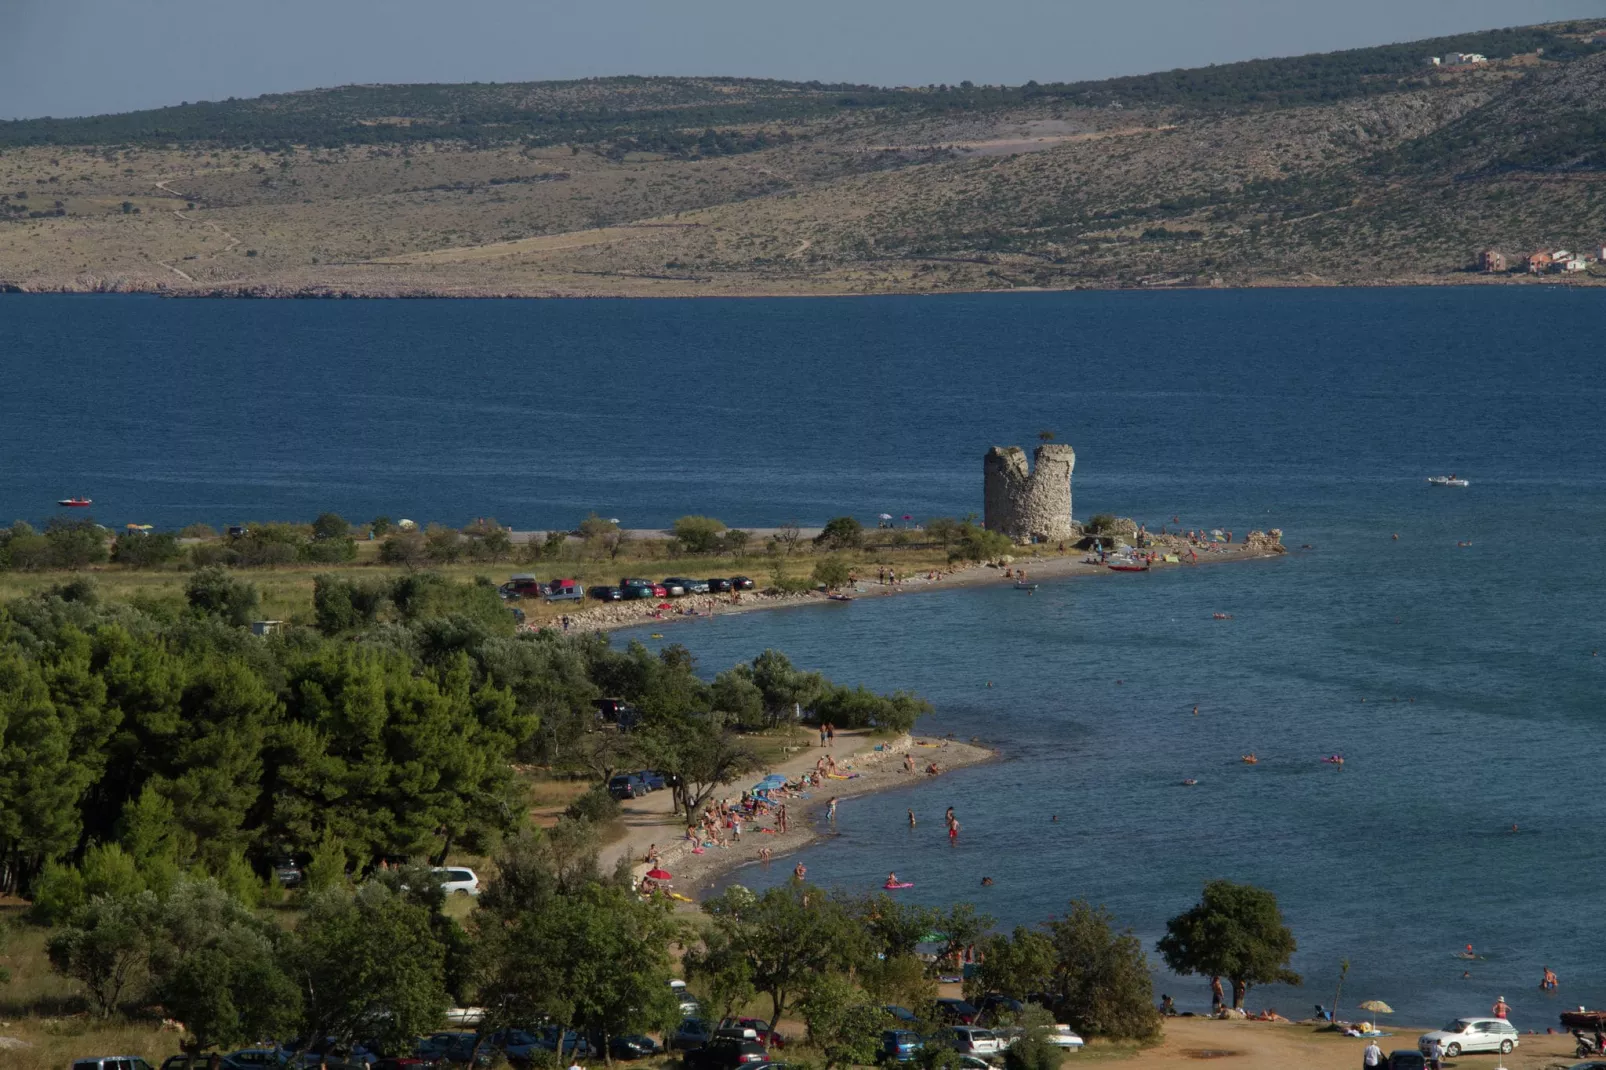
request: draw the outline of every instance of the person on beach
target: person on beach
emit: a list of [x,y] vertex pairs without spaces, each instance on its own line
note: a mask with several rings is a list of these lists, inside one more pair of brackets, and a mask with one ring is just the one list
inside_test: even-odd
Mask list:
[[643,858],[643,862],[649,864],[655,864],[659,862],[659,853],[656,844],[651,844]]
[[926,774],[929,776],[935,776],[939,774],[940,770],[938,764],[933,760],[926,768]]
[[804,864],[800,862],[794,867],[793,874],[793,879],[799,882],[804,880],[806,876],[806,868]]
[[1503,996],[1500,996],[1492,1007],[1491,1012],[1495,1018],[1502,1019],[1507,1019],[1510,1009]]
[[1428,1070],[1442,1070],[1443,1048],[1442,1044],[1438,1038],[1434,1037],[1429,1042],[1425,1053]]
[[911,774],[915,772],[915,763],[911,753],[905,752],[903,764],[905,771]]
[[828,722],[825,726],[827,741],[827,745],[834,748],[834,725]]
[[827,732],[825,724],[822,722],[819,727],[819,745],[822,749],[826,746]]
[[1375,1039],[1370,1041],[1363,1053],[1363,1068],[1376,1068],[1383,1065],[1383,1054]]
[[1212,1004],[1212,1014],[1219,1011],[1223,1003],[1223,988],[1219,976],[1212,976],[1210,984]]

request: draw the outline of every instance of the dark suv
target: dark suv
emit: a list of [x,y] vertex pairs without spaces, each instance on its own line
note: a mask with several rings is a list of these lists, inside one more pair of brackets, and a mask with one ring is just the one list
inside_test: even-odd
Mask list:
[[711,578],[705,581],[710,592],[715,593],[724,593],[733,590],[732,580],[724,578]]

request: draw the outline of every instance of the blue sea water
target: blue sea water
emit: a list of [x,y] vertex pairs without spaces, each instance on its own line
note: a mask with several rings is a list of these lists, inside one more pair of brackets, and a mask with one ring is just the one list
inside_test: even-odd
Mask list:
[[[773,646],[841,681],[921,691],[938,709],[927,728],[996,743],[1005,759],[906,791],[844,802],[834,840],[804,853],[812,879],[869,890],[893,867],[928,902],[968,895],[1007,925],[1045,919],[1076,897],[1104,904],[1150,943],[1211,877],[1250,881],[1276,890],[1298,939],[1306,988],[1251,993],[1287,1013],[1330,1001],[1340,958],[1352,961],[1344,1002],[1385,998],[1409,1024],[1480,1011],[1505,994],[1520,1028],[1545,1028],[1565,1006],[1606,1003],[1605,840],[1606,674],[1600,594],[1606,575],[1606,381],[1597,356],[1606,296],[1587,290],[1471,288],[668,302],[197,302],[126,298],[0,297],[0,515],[37,519],[70,492],[94,496],[100,520],[168,525],[341,514],[461,521],[488,514],[519,527],[569,526],[591,509],[645,528],[693,511],[752,526],[886,512],[922,517],[980,510],[980,454],[1050,429],[1077,448],[1076,510],[1234,529],[1278,526],[1301,552],[1271,561],[1046,584],[1035,596],[984,588],[711,620],[664,630],[712,672]],[[1203,982],[1160,976],[1185,1008],[1207,1003]],[[1465,490],[1429,489],[1423,477],[1453,470],[1473,481]],[[939,818],[952,803],[965,826],[950,849]],[[789,864],[739,875],[752,886],[783,879]],[[1559,997],[1536,991],[1544,964],[1561,974]],[[1484,957],[1469,964],[1451,956],[1468,942]],[[1335,751],[1349,759],[1341,772],[1317,760]]]

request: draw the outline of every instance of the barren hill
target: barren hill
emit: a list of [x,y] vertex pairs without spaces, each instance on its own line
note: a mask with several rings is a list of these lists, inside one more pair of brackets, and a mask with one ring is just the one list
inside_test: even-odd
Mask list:
[[[132,289],[180,293],[646,295],[932,291],[979,288],[1466,281],[1480,249],[1598,248],[1606,236],[1606,59],[1599,21],[1495,31],[1423,42],[1068,85],[885,88],[739,79],[622,78],[513,85],[359,86],[88,118],[0,123],[0,286],[33,290]],[[1432,66],[1429,56],[1480,52],[1488,61]]]

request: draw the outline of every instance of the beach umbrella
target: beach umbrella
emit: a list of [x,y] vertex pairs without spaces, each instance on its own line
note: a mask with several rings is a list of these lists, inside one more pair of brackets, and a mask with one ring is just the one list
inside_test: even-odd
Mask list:
[[672,874],[661,868],[653,868],[646,873],[646,876],[654,880],[664,881],[672,879]]
[[1386,1002],[1379,1000],[1368,1000],[1358,1004],[1358,1008],[1364,1010],[1374,1013],[1386,1014],[1390,1014],[1394,1013],[1392,1008]]

